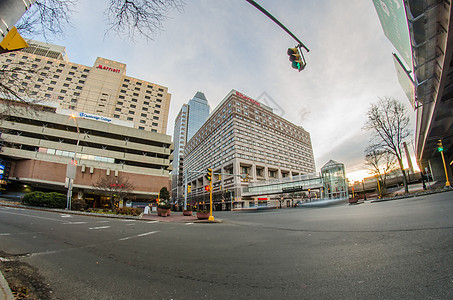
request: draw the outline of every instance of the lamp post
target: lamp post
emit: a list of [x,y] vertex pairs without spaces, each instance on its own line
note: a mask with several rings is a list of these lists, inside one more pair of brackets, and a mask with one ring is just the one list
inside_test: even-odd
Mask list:
[[71,167],[73,171],[72,176],[68,176],[69,173],[72,173],[67,171],[68,182],[67,201],[67,205],[66,209],[70,209],[71,207],[72,191],[73,186],[73,182],[75,178],[75,175],[77,167],[77,161],[76,156],[77,158],[77,152],[80,139],[80,132],[76,116],[75,114],[71,115],[71,118],[73,118],[75,122],[77,131],[77,139],[76,146],[74,152],[74,157],[72,158],[71,165],[68,165],[68,171]]

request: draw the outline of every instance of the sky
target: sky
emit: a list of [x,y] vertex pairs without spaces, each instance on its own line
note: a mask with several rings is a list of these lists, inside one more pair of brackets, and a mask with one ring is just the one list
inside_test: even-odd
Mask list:
[[[292,69],[286,53],[287,48],[296,46],[297,42],[263,14],[244,0],[189,0],[181,11],[172,12],[152,41],[138,39],[134,42],[123,39],[113,33],[106,34],[104,11],[108,4],[107,0],[80,0],[72,16],[72,27],[67,28],[65,37],[46,40],[65,47],[71,62],[92,66],[97,56],[118,61],[127,64],[127,75],[166,86],[172,95],[169,114],[167,134],[173,135],[174,121],[182,105],[188,102],[198,90],[204,93],[213,110],[232,88],[256,100],[264,99],[280,115],[291,122],[304,128],[310,133],[317,171],[331,159],[345,164],[347,176],[351,180],[360,180],[369,175],[364,164],[364,151],[371,133],[362,130],[369,107],[381,97],[394,97],[405,105],[411,120],[411,130],[415,130],[414,120],[415,114],[398,82],[392,55],[395,50],[384,34],[372,0],[350,0],[346,1],[328,0],[307,1],[289,0],[276,1],[266,0],[256,0],[260,4],[298,37],[311,50],[303,53],[308,64],[302,72]],[[413,156],[413,144],[409,143],[409,150]],[[44,38],[34,36],[38,41]]]

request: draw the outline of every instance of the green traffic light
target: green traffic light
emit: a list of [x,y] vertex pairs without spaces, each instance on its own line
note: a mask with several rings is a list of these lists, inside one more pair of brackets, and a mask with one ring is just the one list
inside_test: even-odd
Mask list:
[[294,61],[293,63],[292,61],[292,67],[299,70],[300,68],[301,70],[301,64],[298,62]]
[[438,151],[441,152],[443,151],[443,147],[438,147]]

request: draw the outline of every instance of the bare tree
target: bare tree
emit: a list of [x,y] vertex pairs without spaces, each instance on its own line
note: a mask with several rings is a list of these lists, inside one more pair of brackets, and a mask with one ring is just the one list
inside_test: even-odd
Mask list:
[[104,194],[110,197],[111,210],[113,209],[116,203],[122,201],[126,197],[132,193],[134,186],[129,179],[120,174],[117,176],[104,176],[100,177],[98,181],[93,185],[94,188]]
[[368,166],[370,174],[376,177],[380,184],[379,193],[381,197],[385,192],[386,184],[386,180],[389,173],[397,168],[397,160],[395,156],[389,151],[376,148],[375,145],[370,145],[365,151],[365,164]]
[[[185,3],[183,0],[108,0],[108,6],[104,12],[106,17],[107,33],[112,31],[123,37],[133,40],[137,34],[143,37],[147,40],[152,40],[156,31],[162,29],[163,21],[167,19],[172,9],[181,10]],[[77,5],[77,1],[73,0],[37,0],[32,6],[24,15],[17,25],[19,32],[30,35],[42,34],[46,39],[52,36],[64,36],[66,26],[72,26],[71,21],[71,16]]]
[[404,105],[395,99],[390,97],[386,97],[373,104],[372,104],[367,114],[368,119],[363,128],[368,131],[372,131],[372,137],[371,144],[375,145],[377,149],[381,149],[389,152],[395,156],[397,160],[403,176],[405,191],[408,194],[407,178],[404,170],[402,156],[403,152],[402,143],[410,136],[409,123],[410,121],[405,108]]

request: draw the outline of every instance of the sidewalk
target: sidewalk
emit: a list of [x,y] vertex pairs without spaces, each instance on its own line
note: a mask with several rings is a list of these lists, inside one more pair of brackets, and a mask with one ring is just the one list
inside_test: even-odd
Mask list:
[[13,300],[14,298],[10,288],[1,271],[0,272],[0,300]]
[[204,220],[199,220],[196,215],[196,213],[193,213],[192,216],[184,216],[182,212],[178,212],[172,211],[170,216],[165,217],[159,216],[158,217],[157,213],[145,214],[141,217],[142,220],[146,220],[164,222],[185,223],[220,223],[223,221],[221,220],[215,219],[214,221]]

